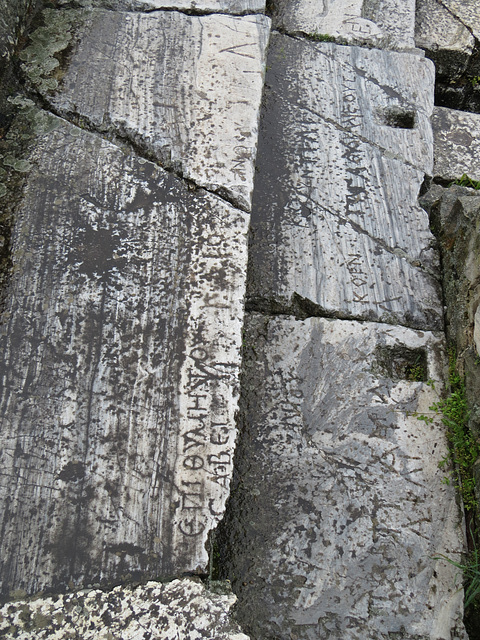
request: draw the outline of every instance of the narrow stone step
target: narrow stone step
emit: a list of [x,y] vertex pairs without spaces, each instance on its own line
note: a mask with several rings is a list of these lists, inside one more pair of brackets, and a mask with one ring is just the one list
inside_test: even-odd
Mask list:
[[429,408],[442,391],[444,347],[442,335],[379,324],[311,318],[304,321],[283,317],[271,318],[249,313],[246,325],[241,422],[243,429],[228,519],[222,526],[222,550],[238,599],[238,618],[245,631],[256,638],[280,638],[344,640],[390,640],[397,637],[419,640],[464,639],[462,593],[456,581],[457,569],[439,557],[439,553],[459,561],[463,543],[461,517],[453,487],[442,482],[445,473],[437,465],[448,452],[444,427]]
[[273,19],[275,28],[294,34],[300,32],[321,39],[325,34],[342,42],[378,47],[384,49],[395,49],[404,50],[414,49],[415,0],[319,0],[273,0]]
[[433,249],[428,217],[416,200],[425,174],[432,172],[433,144],[429,118],[433,108],[434,69],[430,61],[411,55],[349,47],[326,43],[317,44],[276,34],[270,47],[257,162],[258,171],[252,214],[250,256],[249,295],[258,309],[261,303],[289,306],[295,297],[305,300],[320,313],[391,322],[426,329],[442,328],[442,311],[439,286],[435,276],[438,272],[438,257]]
[[471,113],[442,107],[435,107],[432,118],[432,124],[434,135],[434,166],[433,175],[438,178],[451,181],[461,178],[465,174],[474,181],[480,181],[480,165],[479,161],[480,153],[480,114]]
[[248,215],[203,190],[193,191],[161,169],[57,118],[52,131],[38,140],[29,160],[31,169],[16,217],[12,251],[13,271],[0,333],[0,408],[2,443],[0,451],[0,570],[2,595],[20,588],[28,593],[132,578],[165,577],[208,569],[207,536],[222,516],[229,489],[234,443],[247,253]]
[[[77,14],[84,24],[76,29],[76,43],[60,87],[54,93],[42,79],[38,88],[57,112],[68,117],[75,115],[86,119],[90,126],[125,137],[163,164],[203,187],[226,196],[243,209],[249,210],[251,205],[260,106],[270,20],[263,15],[238,17],[222,15],[191,16],[176,12],[130,13],[97,10]],[[48,12],[48,18],[59,20],[66,12]],[[33,44],[32,57],[37,54]]]

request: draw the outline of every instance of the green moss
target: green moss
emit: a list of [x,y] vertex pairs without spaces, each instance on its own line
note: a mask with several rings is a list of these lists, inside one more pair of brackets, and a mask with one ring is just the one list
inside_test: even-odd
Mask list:
[[335,42],[336,38],[330,35],[326,34],[313,33],[309,33],[305,35],[311,40],[317,42]]
[[442,421],[447,428],[447,435],[449,442],[449,451],[446,457],[440,463],[441,468],[452,466],[452,473],[444,481],[449,482],[452,477],[462,497],[465,511],[475,513],[478,508],[475,490],[475,481],[473,466],[480,453],[480,448],[468,426],[469,413],[464,382],[456,370],[456,357],[455,352],[452,348],[449,352],[449,393],[447,397],[431,407],[432,410],[442,415]]

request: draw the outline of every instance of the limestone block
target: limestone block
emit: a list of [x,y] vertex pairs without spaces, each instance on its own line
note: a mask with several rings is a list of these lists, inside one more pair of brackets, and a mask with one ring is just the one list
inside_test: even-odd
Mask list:
[[157,9],[175,9],[181,11],[190,11],[200,13],[224,13],[234,15],[242,15],[252,13],[263,13],[265,10],[265,0],[147,0],[76,0],[73,2],[70,0],[57,0],[58,6],[73,5],[77,7],[96,8],[101,8],[132,11],[149,11]]
[[234,417],[236,411],[246,269],[248,216],[217,197],[200,190],[193,191],[158,167],[57,118],[57,127],[39,141],[29,160],[32,167],[17,214],[13,243],[13,272],[0,334],[1,423],[0,474],[0,569],[2,594],[18,588],[32,594],[48,587],[60,590],[69,584],[109,583],[125,576],[145,578],[206,570],[208,556],[205,546],[209,531],[221,519],[228,494],[236,431]]
[[95,589],[64,595],[12,602],[0,607],[0,634],[23,640],[37,639],[66,640],[76,636],[86,640],[108,640],[119,638],[123,640],[137,640],[151,638],[158,640],[200,640],[207,637],[212,640],[249,640],[230,615],[230,610],[236,599],[231,592],[215,593],[206,589],[201,582],[189,578],[164,584],[149,582],[134,589],[120,585],[109,592]]
[[252,213],[252,237],[250,259],[251,309],[272,302],[284,308],[303,300],[310,307],[337,316],[386,321],[432,329],[442,327],[442,312],[436,275],[437,257],[431,246],[433,240],[427,214],[418,206],[417,197],[426,170],[432,172],[433,143],[429,119],[433,106],[433,66],[431,62],[411,55],[341,46],[328,43],[315,44],[278,35],[272,38],[257,161],[258,173]]
[[258,121],[265,64],[265,50],[269,33],[269,19],[264,16],[233,17],[224,15],[191,16],[176,12],[128,13],[97,10],[89,13],[77,36],[78,40],[59,92],[44,91],[46,97],[59,113],[81,116],[93,127],[125,137],[170,168],[201,186],[224,195],[246,210],[250,209],[258,128]]
[[414,49],[415,0],[279,0],[275,5],[273,11],[274,26],[289,33],[301,33],[320,36],[327,35],[333,37],[339,41],[354,44],[362,44],[389,49]]
[[480,39],[480,7],[477,0],[438,0],[444,6],[464,24],[472,33],[477,40]]
[[435,107],[433,112],[432,121],[434,136],[434,176],[447,180],[455,180],[466,174],[473,180],[480,181],[480,115],[441,107]]
[[474,48],[475,40],[469,29],[442,4],[437,0],[417,0],[415,35],[416,45],[427,51],[429,57],[434,61],[436,66],[437,78],[451,80],[460,77],[465,71]]
[[467,637],[462,626],[463,604],[455,567],[437,558],[439,553],[458,560],[463,547],[461,519],[453,487],[441,483],[445,472],[437,467],[447,452],[445,426],[429,408],[442,391],[443,338],[438,334],[379,324],[312,318],[302,321],[284,317],[268,318],[253,314],[247,321],[242,419],[244,436],[237,452],[238,467],[224,536],[229,540],[227,563],[239,601],[237,613],[240,624],[253,637],[344,640],[389,640],[394,637],[436,640]]

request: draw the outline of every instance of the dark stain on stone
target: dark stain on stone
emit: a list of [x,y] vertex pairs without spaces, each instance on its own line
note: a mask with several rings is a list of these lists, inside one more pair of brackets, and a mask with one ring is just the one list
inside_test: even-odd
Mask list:
[[68,482],[75,482],[84,478],[85,474],[85,471],[83,463],[75,461],[71,461],[65,465],[61,471],[58,475],[58,479]]

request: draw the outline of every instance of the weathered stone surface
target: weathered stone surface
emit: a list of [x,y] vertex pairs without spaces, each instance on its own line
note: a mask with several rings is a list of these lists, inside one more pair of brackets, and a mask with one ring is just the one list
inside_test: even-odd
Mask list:
[[56,0],[59,6],[71,6],[91,8],[102,8],[119,10],[148,11],[167,8],[202,13],[225,13],[233,15],[242,15],[252,13],[264,12],[265,8],[265,0],[74,0]]
[[159,640],[199,640],[204,637],[213,640],[249,640],[229,613],[236,599],[232,593],[228,592],[224,583],[218,584],[226,593],[217,593],[207,590],[199,580],[183,579],[164,584],[150,582],[134,589],[120,586],[109,592],[92,590],[46,598],[19,601],[5,605],[0,610],[0,635],[25,640],[35,639],[66,640],[73,637],[85,640],[146,640],[152,638]]
[[276,35],[270,49],[257,162],[258,173],[252,213],[250,257],[250,308],[289,308],[296,302],[307,307],[310,316],[313,308],[336,316],[388,321],[423,328],[435,329],[442,327],[442,311],[437,280],[431,275],[438,267],[427,216],[418,205],[417,196],[426,170],[431,173],[433,156],[432,134],[429,119],[433,106],[433,66],[431,62],[411,55],[341,46],[328,43],[316,44]]
[[415,36],[416,45],[426,51],[430,59],[435,62],[437,75],[437,79],[444,80],[452,80],[458,78],[465,72],[475,44],[475,40],[469,29],[442,4],[436,0],[417,0]]
[[10,57],[16,44],[18,35],[25,21],[26,15],[35,3],[35,0],[0,0],[0,63]]
[[447,8],[449,12],[457,17],[473,34],[477,40],[480,39],[480,7],[477,0],[438,0],[440,4]]
[[480,195],[477,191],[454,185],[447,189],[434,185],[421,199],[422,204],[430,214],[433,227],[438,238],[442,256],[443,274],[443,287],[446,309],[446,329],[449,342],[456,346],[457,364],[461,374],[466,374],[466,386],[467,396],[471,410],[469,424],[476,436],[480,438],[480,362],[474,346],[475,317],[480,306]]
[[[462,621],[462,594],[455,581],[456,569],[436,555],[459,559],[463,540],[454,488],[443,483],[438,463],[447,453],[445,428],[429,409],[442,389],[444,353],[441,335],[372,323],[313,318],[303,321],[283,317],[267,318],[255,314],[247,320],[243,397],[241,408],[243,430],[237,454],[238,462],[227,523],[223,525],[222,546],[234,590],[239,598],[237,616],[246,633],[258,638],[282,638],[344,640],[388,640],[398,637],[420,640],[466,639]],[[432,417],[432,423],[417,418],[417,412]]]
[[319,0],[279,0],[274,3],[273,14],[274,26],[290,33],[303,33],[313,35],[329,35],[341,41],[356,44],[365,44],[386,49],[414,49],[415,0]]
[[39,140],[29,159],[31,170],[17,216],[12,248],[13,270],[0,336],[1,421],[0,474],[0,569],[2,594],[18,588],[33,593],[46,588],[62,590],[69,584],[107,583],[125,576],[155,577],[205,569],[208,557],[205,545],[208,534],[222,516],[229,489],[234,444],[246,260],[248,216],[217,197],[200,190],[192,192],[177,179],[157,167],[57,118],[55,128]]
[[233,17],[224,15],[190,16],[178,12],[130,13],[97,10],[83,15],[83,24],[76,36],[78,40],[59,92],[53,95],[43,89],[45,96],[60,114],[75,114],[84,118],[97,129],[121,134],[146,150],[163,163],[201,186],[226,196],[244,209],[250,209],[266,48],[270,21],[264,16]]
[[432,118],[432,124],[434,135],[434,176],[447,180],[457,179],[466,174],[473,180],[480,181],[480,165],[479,161],[480,153],[480,115],[441,107],[435,107]]

